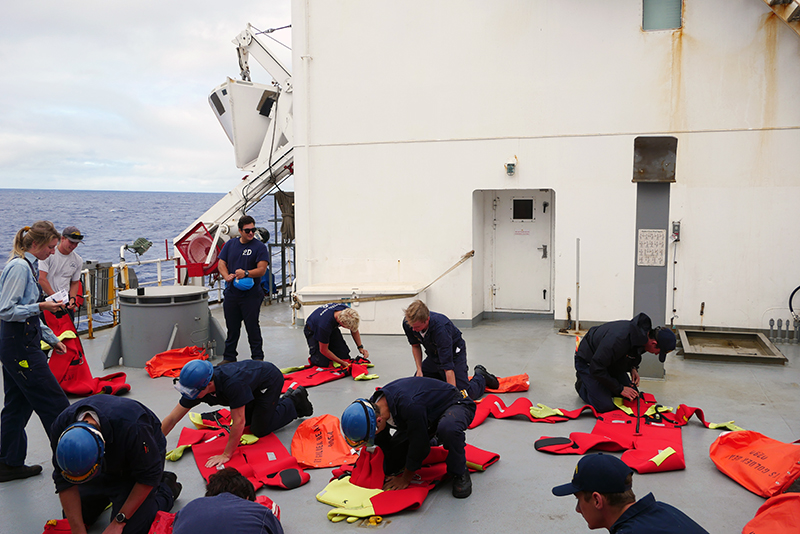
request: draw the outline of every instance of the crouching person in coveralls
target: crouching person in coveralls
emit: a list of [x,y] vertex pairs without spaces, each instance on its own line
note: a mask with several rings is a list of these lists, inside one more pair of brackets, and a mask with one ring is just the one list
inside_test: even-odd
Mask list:
[[341,419],[343,432],[349,444],[353,447],[378,445],[384,453],[384,472],[388,474],[383,490],[406,489],[430,451],[431,439],[435,436],[448,452],[446,459],[447,473],[453,476],[453,495],[457,498],[466,498],[471,494],[472,486],[465,456],[465,433],[475,414],[475,402],[454,386],[439,380],[423,377],[409,377],[396,380],[377,390],[369,400],[359,399],[346,408]]
[[617,409],[612,397],[623,397],[629,400],[635,400],[639,394],[637,389],[640,379],[638,372],[638,367],[642,360],[642,353],[648,352],[658,355],[661,362],[665,361],[667,354],[676,348],[676,339],[674,333],[667,328],[659,327],[653,330],[650,317],[641,312],[631,320],[615,321],[591,328],[581,341],[574,358],[577,379],[575,386],[577,392],[583,400],[601,412],[605,412]]
[[153,412],[143,405],[133,400],[113,396],[99,395],[77,401],[62,412],[53,424],[51,445],[53,450],[54,480],[61,504],[73,534],[85,534],[88,526],[94,524],[102,512],[111,504],[111,522],[103,533],[147,534],[158,511],[170,511],[182,488],[174,473],[164,471],[166,440],[161,431],[161,422]]
[[232,423],[226,447],[223,454],[210,457],[205,466],[210,468],[228,462],[239,445],[245,426],[250,425],[250,432],[258,437],[264,437],[299,417],[306,417],[313,414],[313,407],[303,386],[289,389],[281,399],[284,378],[280,371],[273,363],[255,360],[236,362],[215,368],[207,360],[193,360],[184,365],[175,388],[182,394],[178,404],[163,421],[162,428],[165,437],[190,410],[202,402],[211,405],[222,405],[230,408]]
[[576,511],[582,515],[591,530],[605,528],[616,534],[708,534],[706,530],[678,509],[668,504],[656,500],[651,492],[637,502],[632,487],[633,470],[621,460],[613,456],[600,453],[585,456],[577,463],[571,483],[552,488],[552,493],[557,496],[575,495],[577,501]]
[[177,534],[283,534],[282,526],[270,508],[256,502],[255,488],[251,482],[234,468],[225,468],[211,475],[207,484],[205,496],[192,501],[176,513],[172,533]]
[[[469,380],[466,348],[466,344],[462,337],[461,332],[446,315],[430,311],[422,300],[415,300],[405,311],[403,328],[412,351],[416,366],[416,375],[443,380],[466,392],[471,399],[479,399],[484,393],[486,388],[496,389],[500,386],[496,376],[488,372],[484,366],[476,364],[473,378]],[[421,346],[425,348],[426,357],[423,361]]]
[[346,368],[353,362],[350,356],[350,350],[339,328],[340,326],[349,330],[359,352],[365,359],[369,359],[369,353],[363,346],[358,328],[360,323],[360,317],[356,310],[344,304],[330,303],[315,309],[308,317],[303,331],[309,347],[309,363],[314,366],[321,367],[330,367],[336,362]]

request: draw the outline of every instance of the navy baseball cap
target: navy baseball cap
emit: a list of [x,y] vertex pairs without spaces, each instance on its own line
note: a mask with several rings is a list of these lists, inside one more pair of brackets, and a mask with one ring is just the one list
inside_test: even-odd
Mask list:
[[656,329],[656,339],[659,350],[659,361],[663,363],[665,361],[667,354],[676,348],[676,338],[671,329],[664,327]]
[[81,243],[84,237],[81,233],[77,227],[72,226],[68,226],[63,230],[62,235],[74,243]]
[[554,487],[551,492],[557,496],[571,495],[581,491],[596,492],[603,494],[616,493],[622,493],[633,487],[626,483],[626,478],[634,471],[618,458],[614,456],[599,453],[585,456],[579,461],[575,469],[574,475],[570,483]]

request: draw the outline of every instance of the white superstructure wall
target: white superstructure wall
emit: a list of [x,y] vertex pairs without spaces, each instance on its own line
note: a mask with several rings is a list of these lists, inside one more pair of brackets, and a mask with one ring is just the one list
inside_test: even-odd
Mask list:
[[[670,190],[670,220],[682,222],[681,242],[668,248],[669,281],[666,316],[680,325],[700,325],[700,304],[704,301],[706,326],[764,328],[770,317],[787,317],[787,296],[800,282],[800,252],[796,231],[800,191],[795,153],[800,143],[800,39],[758,0],[685,0],[681,29],[642,32],[642,2],[635,0],[574,1],[500,0],[493,2],[446,0],[401,2],[294,0],[293,9],[294,112],[298,287],[336,283],[427,284],[473,248],[477,254],[427,290],[427,305],[457,320],[471,320],[492,309],[486,260],[492,246],[485,230],[487,214],[481,191],[545,189],[554,191],[552,302],[556,320],[566,318],[566,298],[575,297],[575,239],[581,238],[580,319],[599,322],[633,315],[633,277],[636,258],[636,184],[632,183],[634,138],[652,135],[677,137],[676,181]],[[515,175],[508,177],[502,165],[515,154],[519,162]]]

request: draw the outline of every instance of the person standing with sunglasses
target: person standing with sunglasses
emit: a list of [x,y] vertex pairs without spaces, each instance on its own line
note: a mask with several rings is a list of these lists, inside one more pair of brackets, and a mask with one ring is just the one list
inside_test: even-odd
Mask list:
[[227,241],[219,255],[218,271],[226,282],[224,293],[223,308],[227,331],[223,360],[220,365],[236,361],[238,356],[237,347],[243,321],[246,328],[252,360],[264,360],[263,341],[260,329],[259,318],[260,309],[264,296],[261,286],[261,277],[265,275],[269,265],[269,256],[267,246],[255,237],[255,220],[249,214],[239,218],[238,225],[240,236]]

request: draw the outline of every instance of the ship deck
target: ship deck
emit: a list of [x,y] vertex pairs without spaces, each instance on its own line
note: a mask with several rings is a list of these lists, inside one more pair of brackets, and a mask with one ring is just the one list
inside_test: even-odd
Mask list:
[[[569,481],[579,456],[537,453],[532,443],[541,436],[567,436],[572,432],[590,432],[596,420],[588,415],[575,420],[553,425],[519,419],[489,420],[467,433],[467,442],[500,454],[500,461],[484,472],[473,474],[473,495],[464,501],[452,498],[449,483],[433,491],[420,509],[389,516],[377,528],[398,532],[510,532],[521,531],[551,533],[588,531],[571,497],[556,498],[550,488]],[[664,405],[676,407],[682,403],[704,409],[707,420],[715,422],[734,420],[740,426],[786,442],[800,439],[800,419],[797,408],[800,395],[800,345],[778,345],[789,362],[785,365],[774,365],[687,360],[679,353],[672,353],[666,363],[666,380],[643,380],[642,389],[653,394]],[[471,367],[480,362],[496,375],[530,374],[530,391],[503,395],[507,405],[520,396],[551,407],[574,409],[584,404],[575,394],[572,360],[575,338],[557,334],[550,319],[522,319],[485,320],[473,328],[464,330]],[[695,418],[683,430],[686,470],[634,476],[634,490],[639,498],[652,491],[657,498],[681,509],[712,533],[739,533],[765,499],[751,493],[718,471],[709,458],[709,446],[721,432],[704,428]],[[35,415],[28,426],[29,448],[27,462],[43,464],[44,474],[30,479],[0,484],[0,514],[3,533],[39,533],[48,519],[62,517],[51,478],[51,452],[41,425]],[[414,372],[413,358],[403,336],[363,335],[363,339],[380,379],[369,381],[340,380],[308,389],[316,414],[331,413],[338,416],[355,397],[368,397],[375,387]],[[264,487],[257,493],[269,495],[281,508],[285,532],[343,532],[356,526],[326,520],[327,506],[314,499],[330,480],[330,469],[309,470],[311,482],[292,491]],[[82,340],[94,376],[125,370],[133,390],[127,396],[148,405],[160,418],[166,416],[179,399],[170,378],[151,379],[143,369],[119,367],[103,370],[100,359],[110,339],[110,330]],[[261,322],[267,357],[280,368],[304,364],[308,355],[302,329],[291,324],[291,309],[285,304],[262,306]],[[173,511],[204,494],[204,482],[189,451],[177,462],[167,462],[167,469],[176,472],[184,489]],[[296,421],[275,433],[287,448],[300,421]],[[188,417],[168,437],[168,448],[176,446],[181,425],[190,425]],[[108,523],[103,518],[89,532],[101,533]],[[244,332],[239,355],[247,354]],[[212,306],[212,313],[221,320],[221,309]]]

